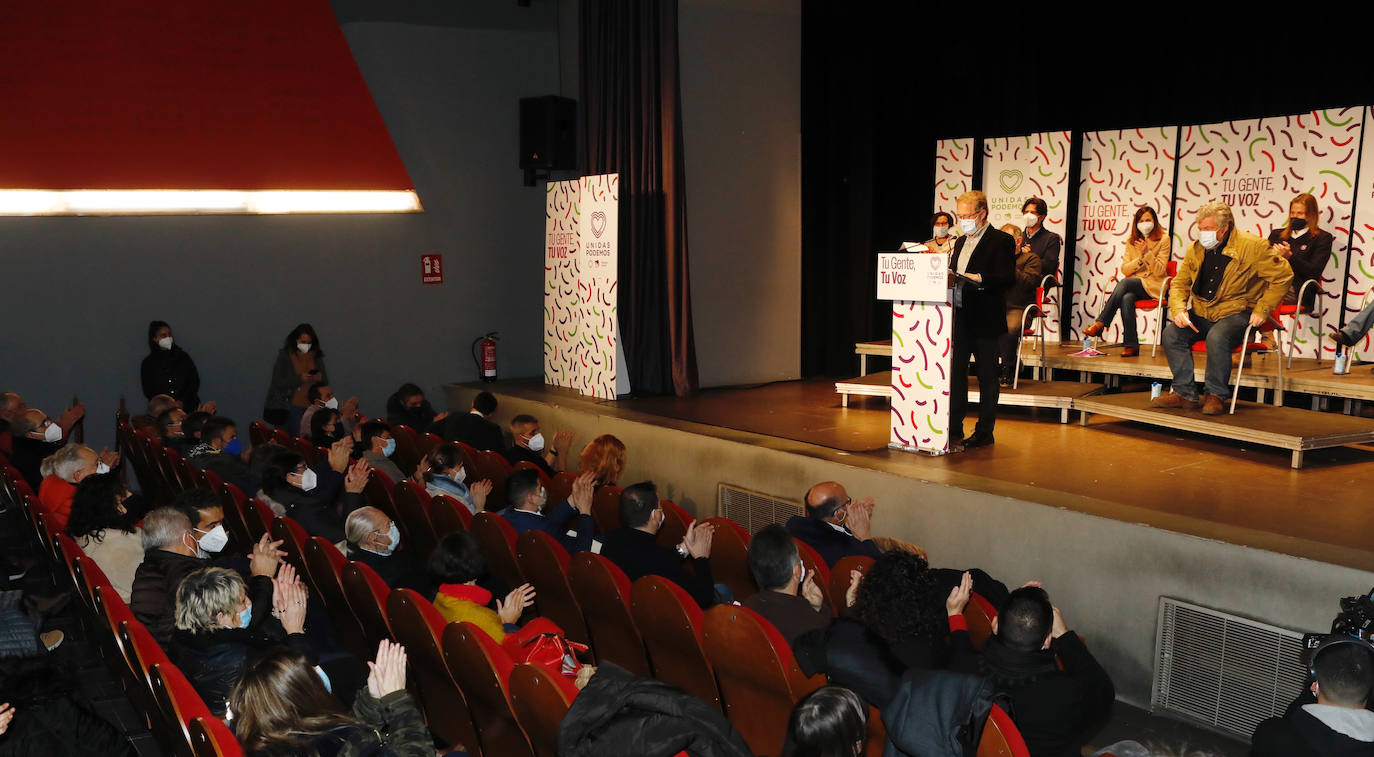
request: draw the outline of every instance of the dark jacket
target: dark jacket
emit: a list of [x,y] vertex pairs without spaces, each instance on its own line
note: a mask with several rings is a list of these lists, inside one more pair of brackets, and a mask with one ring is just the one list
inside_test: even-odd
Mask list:
[[188,412],[193,412],[201,405],[198,394],[200,383],[197,369],[190,355],[175,343],[170,350],[155,348],[143,360],[141,366],[141,383],[144,394],[149,399],[158,394],[167,394],[180,401]]
[[965,255],[969,256],[965,272],[981,274],[982,282],[976,286],[967,284],[963,290],[963,303],[956,316],[956,327],[967,329],[969,334],[976,337],[996,337],[1007,332],[1005,313],[1005,290],[1015,282],[1016,246],[1014,238],[998,229],[988,227],[983,231],[976,247],[972,251],[964,250],[968,237],[961,237],[956,241],[950,264],[950,270],[958,270],[960,261]]
[[887,707],[898,690],[907,667],[894,655],[886,642],[872,630],[853,618],[838,618],[827,627],[803,633],[792,642],[793,653],[804,675],[825,674],[829,683],[851,689],[868,703],[880,709]]
[[697,558],[692,561],[695,572],[690,574],[684,567],[684,558],[673,548],[663,547],[657,543],[656,536],[633,528],[621,527],[607,535],[603,543],[600,554],[621,569],[632,582],[645,575],[656,575],[668,579],[688,592],[703,610],[713,604],[715,593],[709,558]]
[[810,631],[823,629],[829,625],[831,620],[831,609],[827,603],[823,603],[820,611],[814,610],[808,600],[799,595],[793,595],[771,590],[763,590],[740,602],[743,606],[757,613],[772,624],[791,645],[798,636]]
[[513,466],[523,462],[530,462],[536,465],[547,475],[553,477],[558,473],[547,462],[541,454],[515,444],[502,453],[508,462]]
[[[510,506],[497,512],[508,521],[518,534],[531,530],[539,530],[548,534],[566,549],[570,555],[590,549],[595,526],[591,516],[579,513],[569,502],[565,501],[547,515],[518,510]],[[566,534],[570,530],[575,530],[576,536],[570,536]]]
[[1006,308],[1020,310],[1035,302],[1037,288],[1043,277],[1040,258],[1031,251],[1019,251],[1016,256],[1015,263],[1015,278],[1013,283],[1006,291]]
[[342,490],[334,503],[324,500],[291,485],[287,485],[266,494],[285,508],[286,514],[298,523],[312,536],[320,536],[333,543],[344,541],[344,521],[350,512],[366,505],[363,495]]
[[[988,639],[981,654],[974,651],[967,630],[955,630],[950,637],[952,652],[950,669],[987,675],[991,679],[995,692],[1009,696],[1013,719],[1025,740],[1032,757],[1077,757],[1090,729],[1109,716],[1115,693],[1112,680],[1072,630],[1051,641],[1050,649],[1023,652],[1012,649],[995,636]],[[1064,665],[1059,669],[1056,659]]]
[[562,757],[613,757],[617,755],[634,755],[638,757],[671,757],[681,751],[696,757],[749,757],[752,753],[740,734],[732,727],[719,710],[667,683],[635,676],[612,664],[603,664],[573,701],[558,730],[558,754]]
[[130,593],[130,607],[135,617],[142,622],[154,638],[165,647],[170,643],[175,629],[174,620],[175,593],[181,582],[189,573],[210,565],[210,561],[157,549],[145,553],[144,560],[136,569]]
[[[1295,296],[1306,281],[1317,280],[1317,285],[1308,291],[1302,306],[1310,308],[1314,306],[1316,294],[1315,289],[1320,287],[1322,273],[1332,257],[1333,235],[1323,230],[1288,239],[1292,255],[1288,260],[1293,272],[1291,287]],[[1268,242],[1272,245],[1282,242],[1283,227],[1272,231],[1268,237]]]
[[1059,266],[1062,246],[1062,238],[1057,234],[1042,226],[1040,230],[1032,236],[1023,239],[1023,246],[1028,246],[1032,254],[1036,255],[1040,262],[1041,275],[1057,275]]
[[448,442],[462,442],[478,450],[501,451],[505,448],[503,433],[500,426],[482,416],[470,412],[458,414],[451,414],[443,420],[432,423],[429,431],[438,435]]
[[830,526],[827,522],[802,516],[794,516],[788,520],[785,527],[789,534],[816,550],[829,566],[833,566],[841,559],[848,556],[859,555],[876,559],[881,555],[878,547],[871,539],[861,541],[847,531],[841,532]]
[[[264,402],[264,410],[272,410],[285,411],[290,409],[292,397],[301,386],[301,378],[296,372],[290,353],[285,348],[277,351],[268,392]],[[319,372],[319,383],[328,385],[329,380],[323,354],[316,352],[314,356],[315,369]]]
[[1280,717],[1271,718],[1262,722],[1252,736],[1251,757],[1353,757],[1374,755],[1374,743],[1360,741],[1333,730],[1320,720],[1303,709],[1295,709]]
[[10,464],[16,468],[30,485],[34,492],[38,491],[43,477],[40,473],[42,460],[53,454],[64,446],[64,441],[54,442],[33,439],[26,436],[14,436],[12,441],[13,453],[10,459]]
[[423,400],[419,408],[414,410],[407,408],[398,394],[392,394],[388,399],[386,404],[387,422],[392,425],[406,425],[418,433],[425,433],[432,424],[436,413],[427,399]]
[[192,467],[214,473],[224,481],[235,484],[242,492],[257,492],[260,487],[260,479],[251,472],[250,466],[237,455],[216,451],[203,443],[192,446],[188,452],[191,456],[186,459]]
[[283,643],[306,656],[311,665],[319,663],[314,648],[303,634],[287,634],[270,610],[273,599],[273,585],[270,578],[255,575],[248,582],[247,590],[253,606],[253,615],[247,628],[222,628],[194,633],[180,629],[175,630],[169,653],[215,716],[223,718],[229,693],[239,678],[243,663],[251,655]]
[[428,597],[432,597],[438,588],[428,576],[425,563],[408,550],[405,542],[390,555],[382,555],[362,549],[350,543],[348,551],[348,559],[364,564],[371,568],[392,588],[408,588]]
[[307,744],[295,744],[282,748],[259,750],[244,750],[253,757],[283,757],[310,754],[332,757],[368,757],[384,754],[400,757],[432,757],[434,753],[432,738],[421,714],[410,694],[405,690],[394,692],[377,701],[365,687],[357,693],[352,708],[352,715],[358,722],[356,726],[338,728],[314,738]]
[[913,669],[906,673],[895,696],[881,712],[888,739],[883,752],[884,757],[963,757],[974,752],[967,748],[976,746],[991,706],[991,693],[987,681],[977,676],[954,672]]

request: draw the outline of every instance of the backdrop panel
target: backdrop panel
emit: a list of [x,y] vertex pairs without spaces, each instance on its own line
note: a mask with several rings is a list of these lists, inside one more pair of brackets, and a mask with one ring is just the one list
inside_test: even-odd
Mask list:
[[974,164],[973,148],[975,141],[972,137],[964,139],[942,139],[937,142],[935,169],[934,204],[932,212],[944,211],[954,213],[956,197],[971,189]]
[[[1349,107],[1293,115],[1234,121],[1185,127],[1180,142],[1178,182],[1172,227],[1175,249],[1181,251],[1196,238],[1194,213],[1201,203],[1217,198],[1231,205],[1239,229],[1264,236],[1285,224],[1290,202],[1299,193],[1312,193],[1318,200],[1321,228],[1334,234],[1332,259],[1324,270],[1321,300],[1326,309],[1328,324],[1338,320],[1344,281],[1353,290],[1367,291],[1370,278],[1361,272],[1354,280],[1346,278],[1354,189],[1365,108]],[[1317,332],[1315,318],[1305,318],[1294,335],[1296,356],[1316,357],[1319,348],[1329,357],[1335,348]]]
[[544,311],[544,374],[546,383],[574,389],[597,398],[615,399],[618,369],[617,348],[619,342],[617,278],[618,252],[618,174],[608,174],[546,184],[546,229]]
[[[1374,252],[1374,128],[1363,130],[1362,160],[1371,160],[1371,166],[1361,166],[1357,183],[1357,198],[1348,265],[1343,275],[1346,294],[1344,320],[1348,320],[1368,302],[1374,302]],[[1369,360],[1374,354],[1374,345],[1368,335],[1356,345],[1353,352],[1358,359]],[[1364,119],[1367,123],[1374,118],[1374,106],[1364,111]],[[1334,322],[1334,318],[1327,319]]]
[[[1080,172],[1073,286],[1074,309],[1068,339],[1077,339],[1085,326],[1093,321],[1114,289],[1134,213],[1141,204],[1153,208],[1160,222],[1167,224],[1172,215],[1171,206],[1173,197],[1178,128],[1171,126],[1158,128],[1089,132],[1083,135]],[[1161,315],[1157,312],[1140,316],[1140,342],[1151,345],[1155,340],[1155,320]],[[1102,339],[1114,342],[1122,340],[1121,320],[1117,317],[1103,334]]]
[[[1045,228],[1064,237],[1069,187],[1068,183],[1070,142],[1070,132],[1045,132],[1019,137],[984,139],[983,190],[988,195],[990,223],[997,227],[1009,223],[1023,227],[1021,208],[1026,199],[1036,196],[1046,200],[1049,215],[1044,222]],[[1064,265],[1061,254],[1060,269]]]
[[939,454],[947,452],[950,444],[949,415],[950,376],[947,368],[952,334],[952,307],[936,303],[893,301],[892,305],[893,329],[892,389],[890,446]]

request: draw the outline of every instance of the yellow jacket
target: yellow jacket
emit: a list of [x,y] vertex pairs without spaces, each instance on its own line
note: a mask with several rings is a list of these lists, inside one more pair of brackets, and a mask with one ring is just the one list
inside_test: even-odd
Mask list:
[[448,596],[441,593],[435,596],[433,605],[448,622],[470,622],[480,628],[499,644],[504,640],[506,634],[502,623],[497,613],[486,607],[475,602]]
[[[1223,252],[1233,260],[1226,268],[1215,298],[1211,303],[1192,298],[1192,311],[1200,317],[1212,321],[1247,310],[1263,317],[1269,316],[1289,289],[1293,273],[1288,261],[1271,252],[1269,243],[1260,237],[1235,229],[1234,224]],[[1194,242],[1188,249],[1171,284],[1169,305],[1171,318],[1184,311],[1190,300],[1195,277],[1202,265],[1205,251],[1200,242]]]
[[1162,285],[1165,278],[1170,255],[1170,235],[1165,231],[1158,240],[1151,240],[1147,237],[1143,237],[1134,244],[1126,244],[1120,269],[1120,277],[1138,277],[1151,298],[1159,298]]

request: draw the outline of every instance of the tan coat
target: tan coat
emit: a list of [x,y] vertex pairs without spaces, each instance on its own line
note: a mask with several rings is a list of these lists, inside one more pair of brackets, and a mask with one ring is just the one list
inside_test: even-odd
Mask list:
[[1152,241],[1147,237],[1142,237],[1134,243],[1127,243],[1120,268],[1120,277],[1138,277],[1151,298],[1159,299],[1170,256],[1170,234],[1162,233],[1159,240]]
[[[1270,243],[1259,237],[1233,228],[1223,252],[1233,260],[1226,269],[1214,301],[1191,300],[1192,311],[1200,317],[1214,322],[1226,316],[1245,311],[1264,317],[1269,316],[1288,290],[1293,276],[1292,268],[1287,261],[1270,251]],[[1171,284],[1169,304],[1171,318],[1185,311],[1188,306],[1195,277],[1202,264],[1205,251],[1200,242],[1194,242],[1188,249]]]

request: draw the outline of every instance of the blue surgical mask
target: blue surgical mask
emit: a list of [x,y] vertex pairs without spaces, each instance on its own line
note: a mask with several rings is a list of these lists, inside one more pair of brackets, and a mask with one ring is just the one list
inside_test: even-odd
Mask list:
[[391,457],[396,448],[396,440],[392,438],[390,439],[386,439],[382,452],[387,457]]
[[246,628],[251,621],[252,613],[252,605],[250,601],[248,606],[239,613],[240,628]]
[[389,556],[393,553],[399,545],[400,539],[400,533],[397,524],[393,521],[387,533],[388,541],[388,545],[383,549],[375,550],[380,554]]
[[225,454],[238,455],[242,453],[242,446],[241,441],[237,438],[235,438],[226,445],[224,449]]

